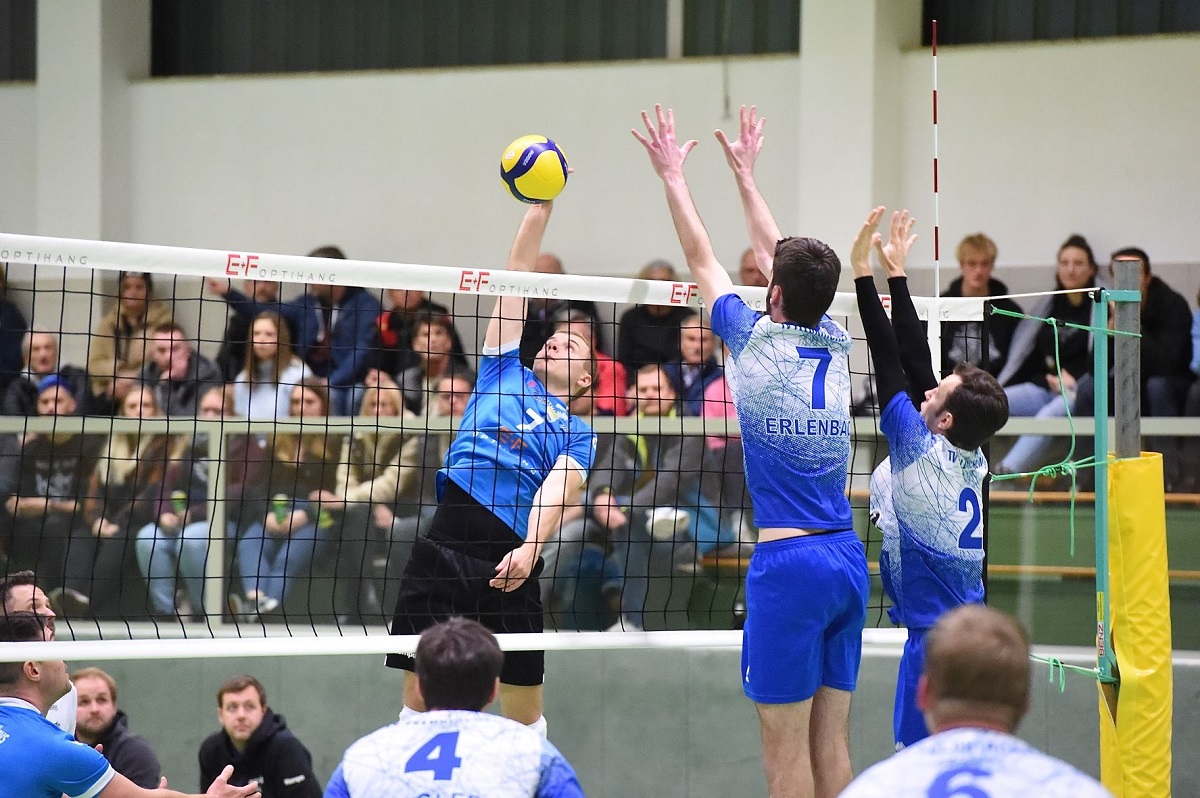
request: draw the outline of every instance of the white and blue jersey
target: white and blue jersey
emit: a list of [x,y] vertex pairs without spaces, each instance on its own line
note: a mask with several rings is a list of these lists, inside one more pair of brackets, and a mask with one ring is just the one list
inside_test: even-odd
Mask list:
[[852,341],[847,332],[826,315],[817,329],[776,322],[750,308],[737,294],[725,294],[712,307],[712,327],[729,348],[731,356],[724,365],[740,425],[745,457],[746,480],[753,504],[756,526],[816,530],[842,530],[852,528],[851,508],[845,491],[850,450],[850,403],[851,383],[848,358]]
[[555,747],[536,732],[511,719],[481,712],[438,709],[392,724],[356,741],[349,747],[325,790],[325,798],[544,798],[582,798],[583,794],[572,767]]
[[73,738],[42,716],[32,704],[12,697],[0,698],[0,798],[91,798],[99,794],[115,776],[115,772],[101,753]]
[[1039,798],[1111,798],[1111,793],[1098,782],[1066,763],[1042,753],[1018,738],[1000,732],[976,728],[961,728],[943,732],[921,741],[866,770],[841,794],[841,798],[960,798],[992,796],[1027,796]]
[[437,496],[441,498],[447,477],[455,482],[481,504],[489,508],[522,539],[526,539],[529,513],[536,493],[559,458],[565,456],[585,480],[595,456],[596,438],[584,421],[570,415],[565,403],[548,392],[538,377],[519,361],[519,341],[496,348],[484,348],[475,389],[465,410],[458,433],[447,452],[445,465],[437,474]]
[[888,441],[891,453],[872,474],[870,489],[870,516],[883,535],[880,568],[884,588],[893,604],[888,613],[893,622],[913,630],[927,630],[950,608],[983,601],[982,571],[984,554],[981,488],[989,467],[980,449],[970,452],[954,447],[943,435],[933,435],[907,395],[895,394],[881,415],[880,426]]

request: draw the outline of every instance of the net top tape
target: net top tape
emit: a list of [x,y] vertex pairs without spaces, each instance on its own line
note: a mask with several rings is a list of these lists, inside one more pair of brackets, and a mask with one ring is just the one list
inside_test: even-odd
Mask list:
[[[0,261],[36,266],[77,268],[110,271],[131,271],[212,279],[249,279],[414,290],[485,297],[517,296],[532,299],[586,299],[610,303],[703,307],[696,283],[578,275],[551,275],[529,272],[355,260],[341,260],[291,255],[177,247],[0,233]],[[985,300],[978,298],[912,297],[921,319],[928,320],[931,313],[941,321],[982,321]],[[830,316],[857,316],[856,295],[839,291],[830,308]],[[737,293],[759,312],[765,309],[765,288],[736,286]]]

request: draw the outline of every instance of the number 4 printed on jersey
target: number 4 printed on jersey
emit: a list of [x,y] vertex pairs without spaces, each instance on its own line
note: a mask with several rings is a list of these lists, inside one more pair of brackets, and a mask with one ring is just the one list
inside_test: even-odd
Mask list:
[[437,734],[413,753],[405,765],[405,772],[432,771],[434,781],[446,781],[452,779],[454,770],[461,766],[463,760],[455,754],[459,736],[459,731]]

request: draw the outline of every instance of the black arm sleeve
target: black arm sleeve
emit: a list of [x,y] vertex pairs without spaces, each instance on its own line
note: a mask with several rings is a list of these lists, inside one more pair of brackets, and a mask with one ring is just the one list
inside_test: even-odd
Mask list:
[[925,330],[917,315],[908,287],[906,277],[896,277],[888,279],[892,308],[892,324],[899,349],[899,359],[905,373],[910,394],[915,404],[919,406],[926,392],[937,387],[938,380],[933,368],[931,354]]
[[882,306],[872,277],[859,277],[855,281],[859,309],[873,362],[878,406],[882,411],[896,395],[905,392],[906,384],[896,337]]

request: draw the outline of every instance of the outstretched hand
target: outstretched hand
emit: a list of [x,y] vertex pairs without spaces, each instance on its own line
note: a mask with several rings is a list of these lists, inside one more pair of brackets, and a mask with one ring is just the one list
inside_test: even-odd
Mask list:
[[906,210],[893,212],[888,243],[882,245],[880,236],[875,237],[874,244],[882,264],[889,278],[905,276],[905,265],[908,253],[919,236],[911,233],[915,221]]
[[860,230],[851,248],[850,259],[852,268],[855,278],[872,276],[872,270],[870,262],[870,255],[873,247],[880,247],[881,235],[875,230],[886,209],[882,206],[878,206],[872,210]]
[[724,150],[727,162],[731,169],[739,175],[751,175],[757,158],[762,148],[764,140],[762,133],[766,118],[758,118],[756,107],[752,105],[748,111],[746,106],[741,106],[739,118],[740,123],[738,137],[731,142],[722,130],[715,130],[714,134]]
[[226,765],[221,772],[205,792],[206,796],[220,796],[224,798],[248,798],[261,797],[257,781],[252,781],[241,787],[231,786],[228,782],[233,773],[233,765]]
[[642,116],[648,135],[642,135],[637,129],[630,129],[633,136],[643,145],[650,157],[651,163],[656,173],[663,179],[676,175],[682,176],[683,165],[689,152],[699,143],[695,140],[690,140],[681,145],[676,142],[674,117],[671,109],[664,110],[660,104],[655,104],[657,124],[653,123],[648,112],[642,111]]

